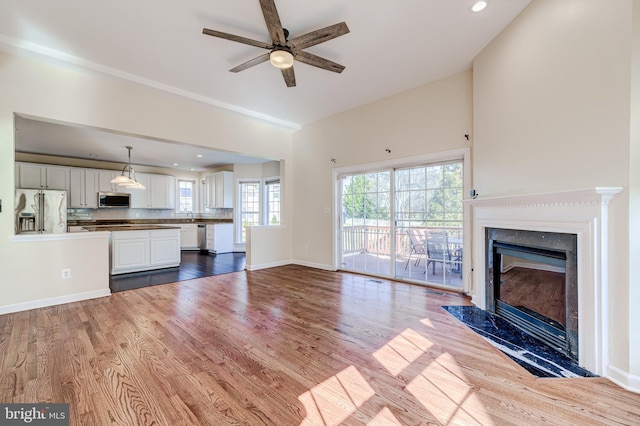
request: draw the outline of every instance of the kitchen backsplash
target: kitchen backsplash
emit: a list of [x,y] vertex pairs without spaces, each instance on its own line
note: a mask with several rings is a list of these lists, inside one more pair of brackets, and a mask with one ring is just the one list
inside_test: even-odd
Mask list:
[[[130,209],[67,209],[67,216],[69,221],[82,220],[96,220],[119,219],[159,219],[182,218],[191,218],[191,213],[177,213],[171,210],[163,209]],[[194,213],[194,218],[223,219],[233,219],[233,209],[214,209],[210,212],[206,213]]]

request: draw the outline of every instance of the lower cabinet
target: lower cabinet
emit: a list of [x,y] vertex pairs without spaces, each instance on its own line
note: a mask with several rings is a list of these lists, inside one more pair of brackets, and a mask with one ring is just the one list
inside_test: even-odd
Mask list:
[[126,231],[112,231],[111,236],[111,275],[124,273],[156,269],[179,266],[181,258],[180,253],[180,228],[161,229]]

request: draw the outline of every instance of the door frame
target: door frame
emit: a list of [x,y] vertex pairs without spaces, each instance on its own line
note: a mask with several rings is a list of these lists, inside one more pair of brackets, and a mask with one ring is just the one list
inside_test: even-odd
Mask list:
[[[463,194],[468,194],[472,187],[470,157],[470,148],[460,148],[447,151],[369,163],[332,168],[332,248],[333,270],[339,270],[341,266],[340,250],[341,238],[341,208],[340,199],[341,193],[339,176],[343,174],[357,174],[389,169],[403,168],[415,166],[422,166],[433,163],[455,160],[463,160]],[[468,203],[463,203],[463,233],[464,237],[463,248],[463,259],[471,260],[472,246],[472,228],[470,207]],[[462,292],[468,293],[473,289],[472,274],[472,261],[463,261]],[[430,282],[428,286],[440,287]],[[451,289],[445,285],[441,288]]]

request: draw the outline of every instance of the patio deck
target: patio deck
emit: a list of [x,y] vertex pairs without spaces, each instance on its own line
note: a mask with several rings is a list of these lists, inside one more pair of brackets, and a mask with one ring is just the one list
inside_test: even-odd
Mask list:
[[[416,255],[412,256],[408,263],[409,258],[406,256],[399,256],[395,262],[395,267],[396,279],[411,281],[427,284],[441,285],[462,288],[462,280],[461,273],[453,273],[446,268],[443,277],[443,271],[442,264],[438,263],[435,267],[435,275],[430,264],[428,271],[425,271],[426,259],[422,256],[417,266],[415,265]],[[391,275],[391,264],[389,255],[372,254],[364,252],[346,254],[343,259],[342,269],[354,272],[359,272],[389,278],[394,278]]]

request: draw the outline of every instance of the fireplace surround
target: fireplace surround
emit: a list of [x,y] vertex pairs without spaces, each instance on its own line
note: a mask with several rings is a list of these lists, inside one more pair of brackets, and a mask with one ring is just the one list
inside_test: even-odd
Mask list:
[[472,206],[473,222],[473,272],[469,290],[474,304],[481,309],[488,309],[487,268],[485,260],[487,252],[487,230],[498,229],[576,235],[576,280],[578,320],[577,329],[577,360],[580,365],[595,374],[604,375],[608,361],[608,226],[608,202],[623,189],[619,187],[597,187],[588,189],[546,193],[489,197],[465,201]]

